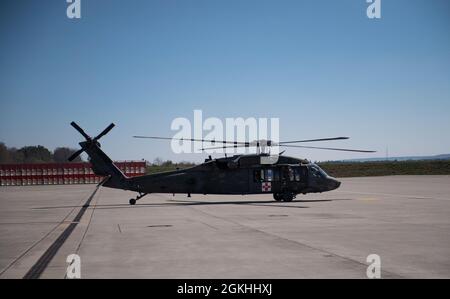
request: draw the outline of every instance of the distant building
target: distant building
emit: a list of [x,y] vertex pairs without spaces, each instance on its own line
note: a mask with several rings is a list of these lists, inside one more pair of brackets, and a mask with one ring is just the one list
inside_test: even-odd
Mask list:
[[[79,163],[50,163],[28,164],[0,164],[0,186],[48,185],[81,184],[93,184],[98,183],[104,178],[94,174],[91,168],[91,164],[86,162]],[[144,175],[146,171],[146,161],[123,161],[114,163],[126,176],[131,177]]]

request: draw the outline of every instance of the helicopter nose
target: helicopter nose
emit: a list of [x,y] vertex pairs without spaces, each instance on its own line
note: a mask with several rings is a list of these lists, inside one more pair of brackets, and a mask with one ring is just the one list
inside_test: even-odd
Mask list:
[[341,184],[341,182],[333,178],[330,179],[330,185],[329,183],[330,189],[331,190],[333,190],[339,188]]

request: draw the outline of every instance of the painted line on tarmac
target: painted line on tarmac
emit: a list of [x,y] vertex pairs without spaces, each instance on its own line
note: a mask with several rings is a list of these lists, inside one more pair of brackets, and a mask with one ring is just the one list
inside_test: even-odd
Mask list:
[[57,253],[64,243],[69,237],[79,222],[89,206],[91,202],[101,185],[99,184],[94,191],[89,197],[85,204],[82,207],[71,223],[52,244],[37,261],[24,276],[23,279],[38,279],[42,274],[51,261]]
[[[53,233],[61,224],[66,223],[70,223],[73,221],[68,221],[67,219],[73,212],[76,208],[78,206],[74,206],[66,216],[61,221],[57,222],[55,222],[56,224],[52,229],[41,238],[33,244],[23,252],[6,267],[0,272],[0,276],[4,274],[7,271],[15,264],[20,260],[33,249],[45,239]],[[79,204],[81,204],[82,200],[81,201],[80,199]]]

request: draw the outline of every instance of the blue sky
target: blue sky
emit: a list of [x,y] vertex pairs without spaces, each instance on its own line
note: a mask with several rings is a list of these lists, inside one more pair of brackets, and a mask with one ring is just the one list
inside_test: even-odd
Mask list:
[[200,0],[121,1],[82,0],[82,18],[74,21],[67,18],[65,1],[5,0],[0,5],[0,140],[10,146],[41,144],[52,149],[57,146],[76,146],[82,137],[68,125],[74,119],[93,136],[113,121],[117,126],[102,141],[102,148],[116,160],[145,158],[151,161],[156,157],[177,160],[202,160],[206,155],[176,155],[170,152],[170,143],[132,139],[132,135],[174,135],[169,126],[175,117],[193,118],[193,109],[202,109],[204,117],[280,117],[281,140],[350,135],[350,140],[314,145],[366,148],[380,151],[373,155],[313,150],[288,149],[288,155],[319,160],[383,156],[388,146],[390,156],[450,153],[450,2],[445,0],[382,0],[382,19],[373,21],[366,17],[366,0],[279,1],[269,0]]

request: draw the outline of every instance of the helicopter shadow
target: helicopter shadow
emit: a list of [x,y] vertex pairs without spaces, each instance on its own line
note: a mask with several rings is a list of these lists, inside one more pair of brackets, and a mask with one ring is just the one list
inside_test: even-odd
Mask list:
[[[241,201],[243,200],[235,201],[193,201],[169,199],[165,199],[169,202],[161,203],[138,203],[132,206],[128,204],[99,204],[92,206],[96,209],[112,209],[135,208],[158,208],[162,207],[185,206],[198,206],[231,205],[265,206],[270,207],[295,208],[310,208],[309,206],[299,205],[296,204],[309,203],[316,203],[337,201],[344,200],[352,200],[350,199],[334,199],[302,200],[294,201],[287,203],[282,203],[271,200],[253,200]],[[36,210],[51,209],[78,208],[87,208],[83,205],[78,205],[76,206],[58,206],[44,207],[32,208]]]

